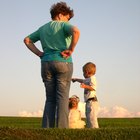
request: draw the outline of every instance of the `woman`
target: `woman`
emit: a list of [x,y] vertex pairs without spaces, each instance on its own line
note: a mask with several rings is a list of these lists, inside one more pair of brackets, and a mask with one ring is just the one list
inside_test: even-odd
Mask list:
[[[41,73],[43,81],[45,86],[46,94],[46,100],[44,110],[42,125],[43,128],[51,128],[55,127],[55,123],[57,128],[68,128],[68,112],[69,92],[70,86],[73,69],[72,56],[71,56],[78,41],[80,33],[79,30],[68,22],[74,15],[72,10],[67,5],[65,2],[59,2],[51,6],[50,12],[52,20],[39,28],[39,29],[28,36],[24,39],[24,42],[29,49],[35,54],[39,57],[41,58]],[[38,49],[35,45],[36,41],[40,41],[42,46],[43,52]]]

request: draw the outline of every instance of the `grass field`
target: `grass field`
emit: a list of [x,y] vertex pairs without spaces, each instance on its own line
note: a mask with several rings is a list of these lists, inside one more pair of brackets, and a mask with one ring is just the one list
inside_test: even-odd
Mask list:
[[11,117],[0,117],[0,140],[140,140],[140,118],[99,118],[99,122],[100,128],[98,129],[87,129],[89,128],[81,129],[56,129],[58,128],[50,129],[42,129],[41,126],[41,118]]

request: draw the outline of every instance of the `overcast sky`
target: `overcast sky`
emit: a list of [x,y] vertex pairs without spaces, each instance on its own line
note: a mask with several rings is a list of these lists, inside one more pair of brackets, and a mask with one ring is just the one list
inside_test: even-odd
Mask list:
[[[125,117],[128,116],[136,116],[140,117],[140,62],[140,0],[90,0],[86,1],[76,0],[63,0],[73,9],[75,14],[74,18],[70,20],[70,23],[78,27],[81,33],[79,41],[73,54],[74,70],[73,77],[83,78],[82,70],[82,66],[86,63],[90,61],[97,65],[97,71],[96,75],[97,81],[97,95],[101,109],[100,116],[115,116],[112,112],[120,114]],[[40,73],[40,60],[26,48],[23,42],[24,37],[31,33],[47,22],[51,20],[49,11],[52,4],[58,2],[57,0],[42,0],[38,1],[32,0],[26,0],[22,1],[16,0],[8,1],[10,0],[1,0],[0,3],[0,64],[0,116],[16,116],[26,114],[30,114],[30,116],[34,116],[38,114],[41,114],[44,107],[45,97],[45,92]],[[71,84],[70,96],[74,94],[80,97],[81,102],[83,102],[83,89],[81,89],[78,83]],[[39,41],[36,45],[41,48]]]

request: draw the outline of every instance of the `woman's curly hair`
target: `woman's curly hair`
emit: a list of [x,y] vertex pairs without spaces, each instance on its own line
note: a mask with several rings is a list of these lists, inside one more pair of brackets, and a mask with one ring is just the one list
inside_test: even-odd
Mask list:
[[73,11],[70,7],[69,8],[65,2],[59,2],[57,3],[52,5],[50,9],[51,18],[53,19],[58,15],[61,13],[63,15],[69,15],[70,17],[69,21],[74,15]]

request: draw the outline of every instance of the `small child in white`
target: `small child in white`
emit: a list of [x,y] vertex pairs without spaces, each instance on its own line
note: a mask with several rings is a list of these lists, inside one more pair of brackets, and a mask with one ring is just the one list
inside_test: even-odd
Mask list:
[[79,97],[78,97],[75,95],[74,95],[70,98],[69,99],[69,128],[84,128],[85,127],[85,123],[82,119],[81,121],[81,113],[78,109]]
[[78,82],[81,83],[80,87],[83,88],[84,88],[84,97],[86,104],[86,115],[87,127],[90,128],[99,128],[97,117],[99,107],[98,102],[96,95],[96,80],[95,76],[96,70],[96,65],[93,63],[90,62],[86,63],[83,67],[83,74],[85,78],[85,79],[72,78],[73,83],[74,82]]

